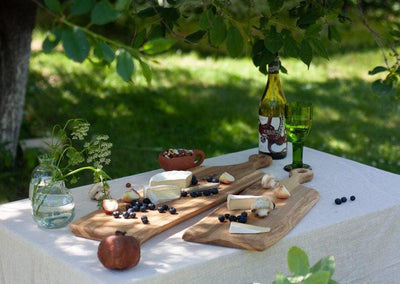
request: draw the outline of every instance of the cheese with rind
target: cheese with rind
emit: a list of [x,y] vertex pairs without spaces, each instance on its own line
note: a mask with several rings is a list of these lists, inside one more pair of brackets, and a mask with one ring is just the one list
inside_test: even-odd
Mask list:
[[189,187],[192,177],[192,172],[188,171],[185,171],[173,170],[171,171],[167,171],[156,174],[155,175],[151,177],[149,182],[150,186],[161,185],[175,185],[179,187],[180,189],[183,188]]
[[236,222],[231,222],[230,225],[229,233],[240,234],[240,233],[245,234],[250,234],[265,233],[270,232],[271,229],[269,227],[265,227],[248,224]]
[[150,199],[153,204],[158,205],[156,204],[167,202],[172,200],[179,199],[181,196],[181,189],[175,185],[158,185],[156,186],[150,186],[145,188],[144,191],[144,195],[145,199],[146,197]]
[[249,195],[235,195],[229,194],[227,198],[227,206],[228,210],[250,210],[252,205],[256,199],[260,197],[261,196]]

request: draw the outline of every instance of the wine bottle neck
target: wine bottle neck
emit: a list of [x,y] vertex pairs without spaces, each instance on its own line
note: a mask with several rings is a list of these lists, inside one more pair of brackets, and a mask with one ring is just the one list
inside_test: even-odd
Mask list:
[[279,74],[279,69],[280,65],[279,56],[276,56],[274,60],[273,62],[272,60],[272,62],[268,64],[268,74]]

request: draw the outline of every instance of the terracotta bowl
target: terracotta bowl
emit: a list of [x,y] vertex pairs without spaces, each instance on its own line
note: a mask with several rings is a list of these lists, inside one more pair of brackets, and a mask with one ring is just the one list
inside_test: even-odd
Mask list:
[[204,152],[200,150],[194,149],[192,155],[181,156],[177,157],[169,158],[164,156],[161,152],[158,157],[158,161],[162,169],[169,171],[172,170],[185,170],[201,165],[204,160],[205,156]]

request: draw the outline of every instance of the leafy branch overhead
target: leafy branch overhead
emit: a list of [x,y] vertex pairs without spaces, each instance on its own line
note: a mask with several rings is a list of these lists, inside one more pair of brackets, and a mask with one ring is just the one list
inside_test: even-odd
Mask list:
[[[400,24],[391,34],[391,41],[383,42],[365,20],[360,1],[327,0],[251,0],[247,1],[231,0],[114,0],[44,0],[44,6],[37,0],[32,0],[54,16],[54,25],[43,43],[43,52],[49,52],[61,43],[67,57],[77,62],[82,62],[87,59],[96,64],[111,65],[114,61],[119,76],[126,81],[131,81],[136,70],[140,69],[149,84],[152,78],[152,72],[149,63],[154,55],[168,51],[177,43],[194,45],[205,44],[235,57],[251,55],[254,65],[266,75],[268,63],[272,61],[278,51],[284,57],[293,57],[299,59],[309,67],[314,57],[330,58],[325,44],[332,42],[340,43],[341,39],[341,25],[349,25],[353,21],[345,14],[347,4],[358,4],[360,18],[384,52],[389,48],[394,61],[392,65],[385,55],[385,66],[376,68],[370,71],[371,76],[384,71],[388,76],[378,80],[373,84],[374,89],[381,93],[386,93],[397,86],[400,75],[398,54],[393,46],[400,38]],[[282,71],[287,72],[283,66]]]

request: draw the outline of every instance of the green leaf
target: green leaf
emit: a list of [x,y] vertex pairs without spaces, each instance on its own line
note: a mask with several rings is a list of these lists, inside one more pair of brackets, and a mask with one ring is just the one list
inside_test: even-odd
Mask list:
[[278,52],[283,45],[283,39],[281,34],[277,32],[275,27],[273,26],[271,26],[270,30],[266,32],[264,40],[264,44],[267,49],[272,53],[274,53]]
[[209,32],[209,36],[210,42],[212,46],[217,47],[221,44],[222,44],[225,39],[227,35],[227,28],[225,24],[224,19],[220,16],[218,16],[214,19],[212,27]]
[[282,0],[268,0],[268,4],[271,12],[273,15],[276,11],[277,12],[283,7],[284,1]]
[[304,280],[303,284],[327,284],[329,283],[330,273],[326,271],[319,271],[315,273],[314,273]]
[[193,43],[196,43],[201,40],[206,33],[207,32],[203,30],[199,30],[197,31],[192,33],[185,37],[186,40]]
[[267,64],[271,62],[275,59],[275,55],[265,48],[263,40],[259,40],[253,45],[252,54],[252,58],[253,62],[256,67],[259,67],[259,71],[264,74],[267,74],[267,67],[266,69]]
[[87,13],[91,11],[93,8],[96,2],[95,0],[72,0],[71,10],[70,11],[72,16],[82,15]]
[[319,24],[313,24],[308,27],[307,28],[305,33],[305,37],[307,38],[314,37],[318,36],[318,35],[321,31],[322,30],[322,26]]
[[372,83],[372,88],[373,92],[374,92],[380,95],[385,95],[389,94],[392,90],[393,89],[391,84],[385,83],[383,80],[379,79]]
[[300,58],[308,67],[309,69],[309,66],[312,60],[312,48],[308,42],[309,41],[303,40],[302,40],[299,53]]
[[338,31],[335,26],[331,25],[328,25],[328,36],[329,40],[335,40],[337,42],[341,42],[341,36],[339,32]]
[[126,81],[130,81],[132,76],[134,72],[134,64],[133,59],[130,53],[124,49],[120,49],[116,51],[117,61],[117,67],[116,65],[118,75],[124,80]]
[[291,33],[291,32],[285,34],[283,42],[283,49],[286,55],[292,57],[297,57],[299,53],[299,49],[298,45],[296,41],[293,37]]
[[44,53],[48,53],[52,51],[59,43],[61,39],[62,35],[62,30],[58,27],[54,27],[52,30],[50,35],[47,35],[45,39],[42,44],[42,48]]
[[309,8],[301,15],[300,16],[297,21],[297,26],[303,29],[305,29],[316,22],[321,16],[321,11],[320,13],[319,9],[313,8]]
[[93,9],[91,13],[91,22],[94,24],[99,25],[103,25],[112,22],[116,19],[118,15],[118,11],[114,9],[111,5],[108,0],[102,0],[96,4]]
[[330,275],[333,275],[335,271],[335,260],[333,256],[329,256],[321,259],[315,264],[311,267],[310,272],[314,273],[318,271],[326,271],[330,272]]
[[209,30],[212,26],[213,20],[214,22],[214,15],[212,10],[210,9],[209,9],[205,11],[200,15],[199,22],[199,28],[202,30]]
[[99,58],[106,61],[106,62],[111,63],[114,59],[114,52],[110,46],[103,42],[98,42],[94,50],[94,54]]
[[174,45],[175,41],[171,39],[165,38],[157,38],[152,40],[145,43],[142,48],[143,52],[150,55],[158,54],[164,52],[168,50]]
[[242,52],[244,44],[242,36],[238,28],[234,26],[231,26],[228,31],[227,33],[227,37],[226,41],[227,47],[229,53],[232,57],[236,57],[240,55]]
[[370,75],[374,75],[378,73],[388,71],[388,69],[386,67],[382,66],[376,66],[374,69],[369,71],[368,74]]
[[146,36],[146,29],[143,29],[143,30],[137,33],[134,38],[133,43],[133,47],[135,48],[139,48],[144,43]]
[[117,0],[115,8],[117,9],[115,10],[122,11],[126,9],[129,9],[129,6],[131,2],[131,0]]
[[87,38],[85,33],[79,28],[76,27],[72,29],[67,29],[63,31],[62,36],[62,42],[65,53],[67,57],[77,62],[82,62],[88,57],[90,49],[90,44]]
[[329,59],[329,57],[328,53],[323,45],[322,41],[316,38],[311,38],[311,43],[314,48],[314,51],[319,55],[324,58]]
[[59,1],[60,0],[44,0],[44,5],[52,11],[57,13],[61,13],[62,11],[62,7]]
[[287,257],[288,261],[288,267],[291,273],[295,275],[299,275],[306,276],[309,271],[310,267],[308,257],[306,253],[298,247],[294,246],[289,249]]
[[149,33],[148,38],[149,41],[158,38],[164,38],[165,36],[165,27],[160,24],[156,24],[152,25]]
[[144,18],[148,17],[152,17],[156,15],[157,13],[156,9],[153,8],[153,7],[150,7],[146,8],[142,10],[141,10],[136,14],[140,17]]
[[140,63],[142,72],[148,84],[150,84],[152,80],[152,72],[150,66],[145,62],[141,60],[138,62]]

